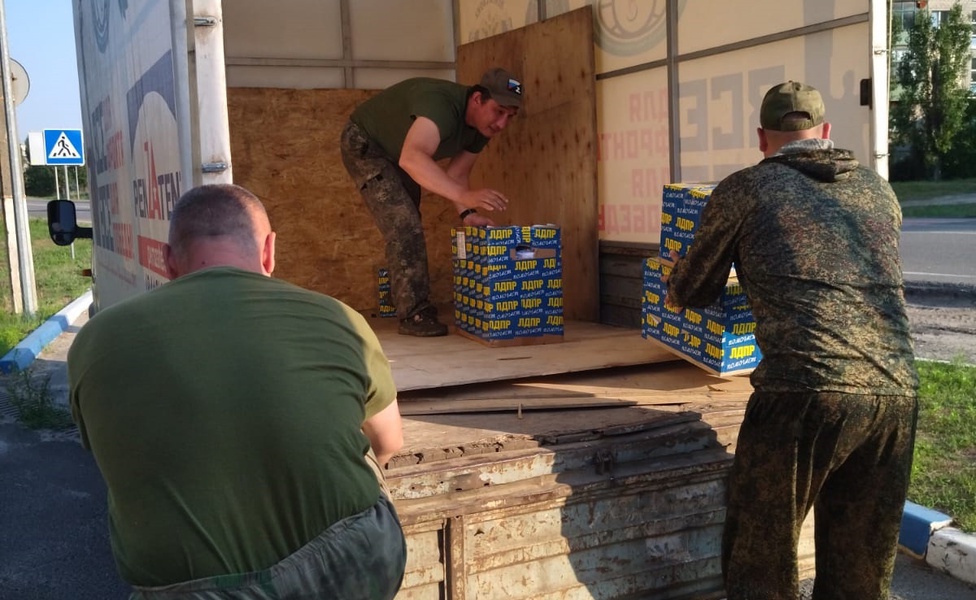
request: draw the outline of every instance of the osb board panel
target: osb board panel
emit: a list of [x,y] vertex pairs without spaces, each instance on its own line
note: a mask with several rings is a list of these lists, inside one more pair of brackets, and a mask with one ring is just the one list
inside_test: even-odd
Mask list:
[[[350,113],[361,102],[377,92],[368,90],[322,89],[229,88],[228,101],[234,181],[255,193],[265,204],[278,237],[276,277],[336,297],[358,310],[375,310],[378,304],[377,269],[385,265],[383,239],[343,166],[337,141]],[[425,193],[421,205],[427,242],[432,289],[431,300],[438,304],[452,301],[451,227],[458,222],[453,205],[443,199]]]
[[458,81],[477,82],[485,70],[495,65],[504,66],[520,77],[524,86],[523,106],[518,117],[490,143],[479,158],[471,177],[473,186],[497,189],[510,198],[509,208],[504,213],[491,215],[498,224],[556,223],[562,227],[564,286],[564,308],[567,318],[592,321],[599,320],[597,157],[592,8],[586,7],[539,23],[460,46],[458,50],[457,69]]
[[571,321],[564,324],[564,342],[537,346],[491,347],[453,333],[440,338],[420,338],[396,334],[396,319],[370,318],[370,323],[391,363],[394,378],[398,391],[425,390],[450,386],[525,378],[675,360],[671,353],[641,338],[640,333],[632,329],[615,328],[593,322]]

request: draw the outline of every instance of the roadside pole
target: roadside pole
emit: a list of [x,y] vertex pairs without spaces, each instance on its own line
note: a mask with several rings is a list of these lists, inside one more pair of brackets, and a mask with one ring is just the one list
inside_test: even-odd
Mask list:
[[26,315],[32,316],[37,312],[38,306],[34,268],[29,227],[29,218],[26,205],[20,150],[17,135],[14,101],[4,2],[0,0],[0,76],[2,76],[2,91],[6,129],[7,147],[14,219],[15,223],[21,294],[23,300],[22,309]]

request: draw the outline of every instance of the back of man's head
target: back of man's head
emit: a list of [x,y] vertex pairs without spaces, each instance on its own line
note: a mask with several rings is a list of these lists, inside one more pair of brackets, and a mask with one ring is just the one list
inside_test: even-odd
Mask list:
[[209,184],[190,189],[178,200],[171,215],[168,243],[167,263],[174,278],[209,266],[233,266],[270,274],[270,269],[263,268],[267,253],[270,249],[273,258],[273,246],[265,249],[265,244],[274,240],[265,208],[259,199],[245,188],[231,184]]

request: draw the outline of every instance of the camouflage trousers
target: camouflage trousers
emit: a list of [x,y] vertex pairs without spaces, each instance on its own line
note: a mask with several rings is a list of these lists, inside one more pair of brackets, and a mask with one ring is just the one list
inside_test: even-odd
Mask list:
[[425,238],[420,211],[421,188],[412,178],[389,158],[356,124],[349,121],[341,133],[340,146],[343,163],[353,180],[385,241],[385,254],[390,277],[391,294],[398,318],[405,319],[430,308],[430,282]]
[[330,598],[349,600],[390,600],[396,595],[402,582],[406,560],[406,543],[396,511],[385,493],[381,493],[378,502],[366,511],[338,522],[294,553],[268,569],[256,572],[209,577],[172,585],[156,587],[135,587],[128,600],[220,600],[232,598],[239,600],[307,600]]
[[911,469],[918,404],[914,396],[880,396],[827,393],[754,393],[749,401],[739,435],[729,483],[728,509],[723,542],[722,563],[728,600],[798,600],[797,548],[802,524],[811,507],[814,511],[816,571],[813,600],[887,600],[893,571],[900,525]]

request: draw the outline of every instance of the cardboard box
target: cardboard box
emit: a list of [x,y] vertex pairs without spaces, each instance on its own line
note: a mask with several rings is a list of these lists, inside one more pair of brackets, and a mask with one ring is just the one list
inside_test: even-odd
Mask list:
[[662,278],[669,273],[669,266],[655,258],[645,259],[642,301],[642,336],[661,344],[679,356],[716,375],[744,374],[757,367],[762,356],[755,340],[755,322],[742,286],[734,279],[730,279],[717,302],[706,308],[685,308],[677,310],[664,304],[667,287]]
[[454,267],[455,319],[458,333],[490,345],[513,345],[562,342],[563,325],[561,233],[558,227],[546,225],[502,227],[465,227],[452,229],[452,248]]
[[672,250],[683,256],[687,253],[701,220],[701,214],[715,186],[711,184],[693,183],[674,183],[663,186],[660,246],[662,256],[666,256],[667,251]]

